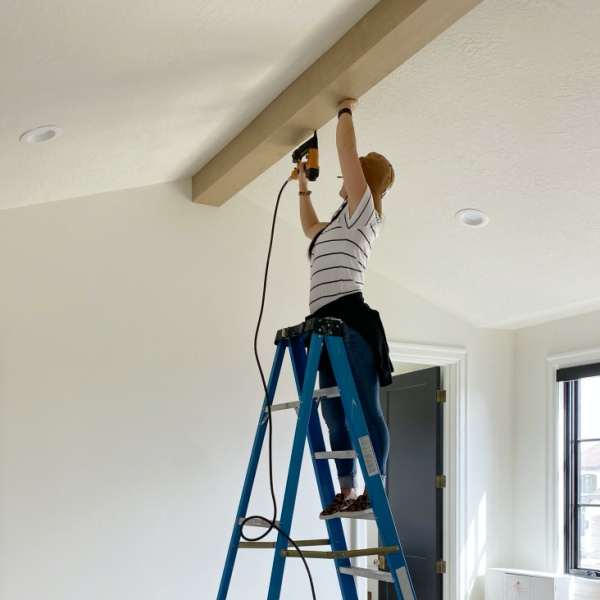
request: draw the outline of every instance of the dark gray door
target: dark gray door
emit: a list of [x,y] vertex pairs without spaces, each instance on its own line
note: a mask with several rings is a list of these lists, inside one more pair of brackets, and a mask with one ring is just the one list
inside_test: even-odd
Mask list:
[[[390,452],[387,471],[386,490],[415,591],[417,600],[442,600],[442,575],[436,573],[436,561],[442,558],[442,489],[436,488],[436,476],[442,474],[443,462],[443,445],[442,404],[437,402],[437,392],[440,388],[440,368],[434,367],[394,377],[392,385],[381,389],[381,403],[390,431]],[[382,581],[379,588],[379,600],[397,600],[393,585]]]

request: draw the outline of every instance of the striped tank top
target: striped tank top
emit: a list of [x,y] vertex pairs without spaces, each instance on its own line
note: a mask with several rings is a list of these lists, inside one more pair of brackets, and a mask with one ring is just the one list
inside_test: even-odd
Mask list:
[[362,291],[367,264],[372,244],[379,232],[379,216],[375,209],[370,189],[367,187],[365,194],[353,215],[349,217],[347,204],[335,220],[324,229],[314,245],[311,257],[311,272],[309,301],[311,314],[325,305],[346,295]]

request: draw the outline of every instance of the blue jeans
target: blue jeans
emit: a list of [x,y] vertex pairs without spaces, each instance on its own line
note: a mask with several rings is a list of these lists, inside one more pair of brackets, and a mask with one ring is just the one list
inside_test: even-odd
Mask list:
[[[389,451],[389,431],[382,412],[379,396],[379,377],[373,350],[357,331],[345,324],[343,324],[343,339],[349,362],[363,411],[368,431],[381,474],[384,477]],[[331,451],[351,450],[353,449],[340,397],[321,399],[322,413],[329,431]],[[356,459],[334,459],[341,489],[358,487],[356,476]],[[337,386],[332,372],[319,371],[319,386],[324,388]]]

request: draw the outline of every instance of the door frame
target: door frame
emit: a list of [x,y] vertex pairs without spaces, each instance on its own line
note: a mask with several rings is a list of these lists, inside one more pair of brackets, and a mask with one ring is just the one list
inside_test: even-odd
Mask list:
[[[466,407],[466,372],[467,350],[462,348],[431,346],[388,341],[392,363],[409,363],[440,367],[442,386],[446,391],[446,406],[443,425],[444,433],[444,473],[447,477],[447,486],[444,491],[443,502],[443,551],[447,566],[447,572],[443,580],[443,600],[457,599],[462,600],[467,598],[467,543],[466,492],[467,488],[466,439],[467,414]],[[359,543],[367,539],[367,523],[358,519],[351,521],[351,538]]]

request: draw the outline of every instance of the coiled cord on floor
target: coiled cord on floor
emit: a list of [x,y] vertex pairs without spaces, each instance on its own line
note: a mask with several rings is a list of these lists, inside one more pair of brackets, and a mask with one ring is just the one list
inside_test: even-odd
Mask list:
[[[245,517],[240,526],[241,537],[246,541],[255,542],[264,539],[271,531],[275,530],[285,537],[298,552],[305,566],[309,580],[313,600],[317,600],[312,576],[307,562],[299,547],[281,528],[276,525],[277,513],[277,502],[274,489],[272,451],[272,433],[271,406],[272,400],[269,396],[268,388],[258,353],[258,337],[264,310],[269,269],[278,209],[283,191],[290,180],[288,178],[281,188],[278,195],[274,211],[264,275],[261,303],[254,339],[254,354],[267,400],[268,418],[268,453],[270,490],[273,506],[273,518],[271,519],[258,515]],[[264,521],[268,526],[265,532],[255,538],[251,538],[245,535],[243,529],[247,522],[255,519]]]

